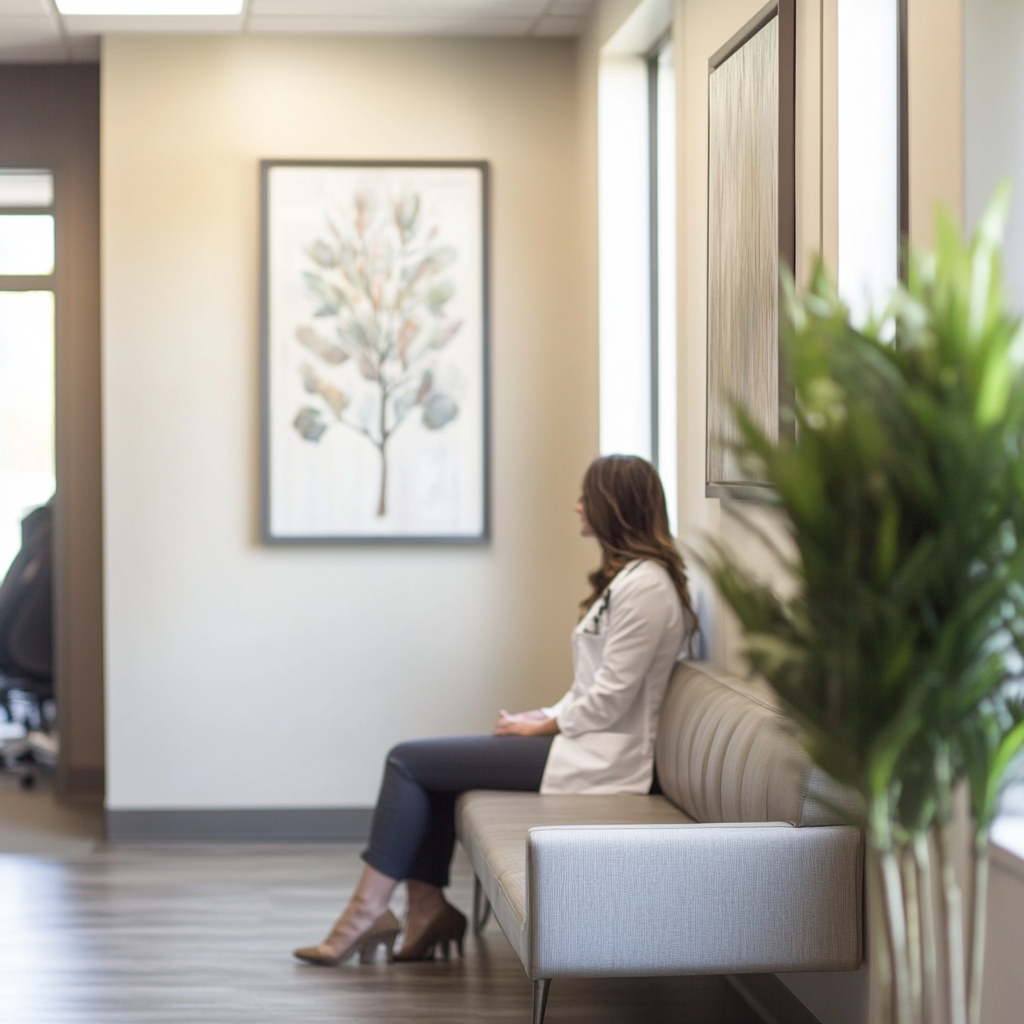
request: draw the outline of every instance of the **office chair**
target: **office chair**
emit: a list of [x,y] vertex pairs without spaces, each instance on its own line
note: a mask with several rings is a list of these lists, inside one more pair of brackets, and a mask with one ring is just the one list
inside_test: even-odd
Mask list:
[[23,787],[29,788],[36,784],[40,767],[55,767],[59,750],[54,699],[52,613],[52,501],[30,512],[22,521],[22,547],[0,585],[0,709],[9,738],[0,741],[0,761],[5,769],[18,772]]

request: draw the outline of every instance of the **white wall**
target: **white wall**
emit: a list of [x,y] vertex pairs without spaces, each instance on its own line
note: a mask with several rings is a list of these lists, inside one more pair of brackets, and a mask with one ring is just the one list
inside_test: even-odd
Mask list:
[[1024,0],[966,0],[964,7],[964,202],[966,225],[973,227],[986,206],[997,183],[1006,176],[1013,182],[1014,194],[1005,247],[1005,272],[1014,303],[1019,307],[1024,306],[1024,127]]
[[[572,42],[337,38],[111,38],[103,43],[104,467],[109,808],[357,806],[373,803],[385,749],[405,737],[488,729],[498,706],[523,707],[554,699],[570,681],[569,632],[595,551],[578,536],[572,509],[584,467],[597,450],[597,351],[592,319],[583,309],[587,252],[581,227],[575,52]],[[258,543],[257,160],[263,157],[468,158],[492,160],[493,545],[479,548],[263,548]]]

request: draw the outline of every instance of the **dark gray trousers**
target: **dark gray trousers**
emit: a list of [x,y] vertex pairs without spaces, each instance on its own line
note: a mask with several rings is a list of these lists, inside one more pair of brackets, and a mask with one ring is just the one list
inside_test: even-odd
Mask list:
[[450,863],[455,843],[454,804],[458,794],[474,789],[538,792],[553,737],[534,737],[482,735],[403,742],[389,751],[364,861],[378,871],[396,880],[411,879],[442,887],[448,885]]

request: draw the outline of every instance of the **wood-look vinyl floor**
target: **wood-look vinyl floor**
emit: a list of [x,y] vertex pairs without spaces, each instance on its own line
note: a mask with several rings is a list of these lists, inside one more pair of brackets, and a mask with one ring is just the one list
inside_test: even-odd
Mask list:
[[0,771],[0,854],[21,854],[60,857],[78,857],[92,852],[103,839],[103,815],[100,806],[67,806],[56,803],[50,788],[50,780],[43,777],[38,788],[26,791],[21,788],[17,776],[9,772]]
[[[361,868],[357,846],[344,844],[199,846],[169,845],[104,848],[72,860],[0,855],[0,1021],[9,1024],[381,1024],[412,1021],[433,1024],[526,1024],[531,1018],[531,986],[517,958],[493,920],[480,941],[467,937],[466,958],[429,963],[318,968],[293,961],[290,949],[322,938]],[[551,1024],[598,1024],[633,1021],[653,1024],[757,1024],[757,1017],[721,978],[573,980],[553,982],[547,1020]],[[457,860],[450,898],[464,909],[470,905],[471,874],[464,857]]]

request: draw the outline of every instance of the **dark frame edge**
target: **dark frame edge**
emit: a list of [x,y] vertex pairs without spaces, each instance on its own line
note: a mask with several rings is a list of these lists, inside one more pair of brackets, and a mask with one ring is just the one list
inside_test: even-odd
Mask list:
[[898,253],[899,279],[906,281],[910,227],[909,130],[908,0],[898,0],[897,51],[898,101]]
[[[259,160],[260,192],[259,318],[260,374],[259,540],[266,547],[324,546],[342,545],[364,546],[486,546],[492,542],[492,455],[491,398],[490,205],[491,198],[490,160],[422,160],[265,158]],[[483,529],[479,534],[447,536],[362,536],[333,535],[286,537],[272,534],[270,521],[269,346],[269,285],[268,262],[269,223],[268,208],[270,171],[276,167],[455,168],[479,170],[481,178],[481,278],[482,378],[482,415],[483,468],[482,477]]]
[[779,126],[778,217],[780,273],[777,314],[778,436],[788,440],[795,440],[795,422],[783,418],[783,411],[795,401],[795,389],[786,371],[782,348],[783,328],[783,307],[781,290],[782,272],[781,261],[788,263],[788,272],[795,276],[797,255],[796,220],[796,0],[779,0]]
[[[713,72],[775,17],[779,17],[779,106],[778,225],[779,258],[788,262],[791,273],[796,267],[796,0],[772,0],[709,58],[708,75]],[[705,498],[764,501],[771,492],[767,484],[711,481],[708,474],[711,446],[708,434],[711,404],[709,364],[710,360],[710,335],[706,341],[707,362],[705,368],[706,390],[705,415]],[[779,436],[795,437],[795,426],[782,418],[782,411],[794,398],[792,385],[784,371],[781,347],[781,302],[779,302],[778,388]],[[706,240],[706,261],[710,255],[710,217]],[[710,196],[710,166],[708,166],[708,191]],[[708,146],[710,154],[710,117],[708,131]]]
[[269,171],[275,162],[270,160],[259,160],[260,221],[259,226],[259,330],[260,356],[259,360],[260,388],[260,430],[259,529],[261,543],[267,545],[274,542],[270,529],[269,493],[270,489],[269,458],[269,336],[268,246],[269,240],[268,215],[268,197]]

